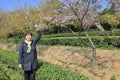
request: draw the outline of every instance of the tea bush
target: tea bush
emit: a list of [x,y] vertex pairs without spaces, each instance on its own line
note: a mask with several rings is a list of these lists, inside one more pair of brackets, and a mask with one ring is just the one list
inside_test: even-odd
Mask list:
[[[42,60],[39,60],[39,67],[40,67],[37,72],[36,76],[36,80],[89,80],[89,78],[81,74],[75,72],[69,71],[71,70],[66,70],[61,67],[57,65],[51,64]],[[0,61],[4,64],[8,66],[6,67],[12,68],[10,69],[14,72],[18,72],[21,76],[21,77],[17,77],[15,74],[14,76],[10,70],[9,74],[10,78],[13,78],[10,80],[21,80],[22,77],[23,71],[16,66],[18,65],[17,62],[18,54],[16,52],[12,51],[8,51],[2,50],[0,48],[0,58],[1,56]],[[20,79],[15,79],[18,78]]]

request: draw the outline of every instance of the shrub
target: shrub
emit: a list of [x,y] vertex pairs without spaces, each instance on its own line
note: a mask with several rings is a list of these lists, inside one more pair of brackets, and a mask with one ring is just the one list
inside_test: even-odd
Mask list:
[[112,75],[110,80],[116,80],[116,79],[115,75]]
[[[37,72],[36,76],[36,80],[89,80],[88,77],[85,76],[81,74],[75,72],[69,71],[71,70],[66,70],[61,67],[57,65],[51,64],[42,60],[39,60],[39,67],[40,67]],[[17,72],[21,72],[20,70],[22,69],[18,69],[17,66],[17,58],[18,54],[14,53],[16,52],[10,51],[0,50],[1,54],[0,52],[0,58],[1,56],[0,61],[1,63],[2,61],[2,63],[7,65],[13,69],[13,70]],[[17,77],[11,74],[12,80],[18,80],[15,78]],[[18,77],[17,78],[22,78],[20,77],[22,76]],[[22,79],[18,79],[20,80]]]
[[[86,43],[90,43],[89,42],[88,39],[84,37],[81,37],[81,39],[79,39],[75,37],[61,37],[63,38],[59,37],[57,38],[45,38],[41,39],[40,43],[38,44],[47,45],[53,45],[51,46],[55,45],[59,45],[72,46],[88,47],[89,47]],[[120,37],[113,37],[115,36],[107,38],[98,46],[98,48],[111,49],[117,49],[115,48],[119,49],[120,47]],[[94,36],[96,37],[91,37],[91,38],[95,45],[97,45],[103,38],[99,36]],[[85,43],[83,41],[87,42]]]

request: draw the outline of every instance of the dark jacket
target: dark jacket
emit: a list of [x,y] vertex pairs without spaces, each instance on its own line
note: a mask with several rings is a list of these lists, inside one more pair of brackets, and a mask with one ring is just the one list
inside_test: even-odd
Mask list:
[[39,31],[37,32],[37,36],[33,41],[32,39],[31,48],[31,52],[29,53],[27,53],[27,43],[26,42],[22,42],[19,48],[19,55],[18,60],[18,64],[22,64],[22,69],[23,67],[24,71],[34,70],[38,68],[38,64],[37,57],[36,45],[40,39],[41,37],[41,32]]

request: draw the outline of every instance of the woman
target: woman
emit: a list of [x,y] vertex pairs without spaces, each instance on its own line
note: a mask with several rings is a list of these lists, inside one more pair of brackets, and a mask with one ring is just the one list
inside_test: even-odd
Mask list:
[[37,53],[36,49],[36,45],[39,41],[41,37],[41,33],[39,29],[38,25],[35,25],[35,27],[37,31],[37,35],[35,39],[33,41],[32,38],[32,33],[30,32],[26,32],[25,35],[25,41],[21,43],[19,50],[18,65],[18,67],[23,69],[24,71],[24,80],[35,80],[35,76],[37,68],[38,68]]

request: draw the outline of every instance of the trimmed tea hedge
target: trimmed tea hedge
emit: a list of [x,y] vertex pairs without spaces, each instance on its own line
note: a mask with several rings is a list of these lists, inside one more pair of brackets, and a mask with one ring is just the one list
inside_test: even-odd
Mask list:
[[[74,37],[76,36],[72,33],[60,33],[56,34],[44,35],[41,37],[46,38],[60,37]],[[110,31],[106,31],[103,33],[99,32],[101,31],[96,30],[92,29],[94,30],[91,30],[88,32],[89,36],[102,36],[103,34],[108,35],[110,35]],[[113,36],[120,36],[120,29],[117,29],[115,30],[112,31]],[[86,36],[85,33],[86,32],[82,32],[81,31],[80,36]],[[78,32],[74,32],[77,34],[78,34]]]
[[[89,47],[89,46],[85,44],[90,42],[88,40],[86,37],[81,37],[83,38],[79,39],[75,37],[57,37],[55,38],[45,38],[41,39],[40,43],[38,44],[47,45],[53,45],[51,46],[56,45],[60,45],[73,46],[88,47]],[[115,36],[107,38],[98,46],[98,48],[111,49],[115,49],[115,48],[119,49],[120,47],[120,36],[116,37],[118,36]],[[102,39],[103,41],[103,37],[97,36],[93,36],[95,37],[91,37],[91,38],[95,45],[97,45]],[[84,43],[85,41],[86,43]]]
[[[39,61],[39,67],[40,67],[37,72],[36,76],[36,80],[89,80],[88,77],[85,76],[78,73],[63,69],[63,68],[57,65],[54,65],[44,61],[40,60]],[[2,50],[0,48],[0,62],[2,62],[2,63],[7,65],[7,66],[11,68],[15,71],[21,73],[21,69],[20,69],[16,66],[18,65],[17,62],[17,58],[18,54],[12,51],[8,51]],[[11,79],[14,80],[22,80],[21,77],[22,76],[16,77],[20,79]],[[12,74],[9,76],[13,76]]]

